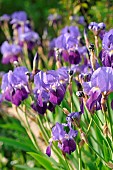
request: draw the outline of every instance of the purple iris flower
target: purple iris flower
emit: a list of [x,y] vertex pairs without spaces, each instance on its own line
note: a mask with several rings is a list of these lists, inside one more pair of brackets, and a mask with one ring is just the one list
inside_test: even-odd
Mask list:
[[65,50],[63,51],[62,52],[62,56],[64,59],[64,61],[69,62],[71,64],[79,64],[81,60],[79,52],[76,50],[70,50],[69,52]]
[[91,84],[93,87],[97,87],[99,88],[101,92],[105,92],[109,93],[109,92],[113,91],[113,72],[112,68],[106,67],[100,67],[102,68],[98,68],[93,74],[91,78]]
[[54,57],[55,59],[55,51],[54,50],[55,46],[55,42],[56,38],[52,39],[49,43],[49,52],[48,57]]
[[52,39],[49,43],[49,48],[52,49],[55,47],[55,42],[56,38]]
[[105,30],[101,30],[99,34],[100,39],[103,40],[103,38],[106,32]]
[[63,139],[62,143],[61,144],[59,143],[58,147],[59,145],[59,147],[63,152],[65,155],[66,153],[70,154],[76,150],[76,144],[74,140],[75,139]]
[[73,26],[69,26],[71,27],[66,27],[62,30],[61,35],[57,38],[56,38],[55,42],[55,46],[56,48],[65,49],[67,50],[73,47],[77,47],[79,42],[78,39],[80,36],[80,32],[79,34],[78,26],[77,28]]
[[38,34],[39,33],[34,32],[29,26],[25,25],[24,27],[20,27],[17,29],[18,33],[19,44],[22,46],[23,46],[23,43],[26,42],[29,50],[32,50],[33,47],[37,44],[37,45],[40,44],[40,38]]
[[56,12],[55,14],[50,14],[48,17],[48,21],[49,21],[53,24],[57,24],[58,22],[62,20],[62,18],[60,14],[59,16]]
[[74,15],[69,17],[70,20],[78,23],[78,24],[85,25],[86,24],[85,21],[84,16],[80,16]]
[[79,30],[77,26],[67,26],[61,30],[61,34],[63,34],[63,35],[68,33],[70,36],[76,39],[79,39],[81,35],[80,34]]
[[66,48],[67,50],[73,48],[74,47],[78,47],[78,42],[79,44],[78,40],[73,37],[72,37],[67,34],[65,34],[66,40]]
[[95,109],[94,108],[94,106],[96,110],[101,109],[101,101],[102,95],[107,96],[112,92],[113,92],[113,71],[111,67],[102,67],[100,68],[99,68],[92,74],[90,82],[87,82],[83,83],[84,92],[89,96],[89,97],[86,104],[89,110]]
[[66,49],[66,37],[64,35],[60,35],[57,39],[56,37],[55,43],[55,47],[61,49]]
[[34,91],[35,101],[32,105],[32,107],[34,110],[39,112],[39,114],[44,114],[47,108],[48,109],[52,111],[55,107],[55,106],[60,104],[62,101],[64,97],[66,89],[66,85],[68,80],[68,75],[65,69],[65,68],[60,69],[61,70],[52,70],[45,72],[41,72],[43,71],[38,72],[34,77],[34,82],[35,86]]
[[7,21],[7,23],[10,19],[10,16],[7,14],[5,14],[0,17],[0,21]]
[[2,93],[2,100],[6,100],[11,102],[17,106],[19,106],[23,100],[27,98],[29,93],[28,82],[28,76],[26,74],[28,71],[26,67],[18,67],[16,68],[15,68],[13,72],[11,71],[10,71],[7,73],[3,75],[2,83],[1,87]]
[[[52,141],[58,141],[58,147],[62,150],[63,154],[67,154],[66,153],[70,154],[76,150],[76,144],[74,138],[77,136],[78,132],[79,131],[74,130],[67,124],[64,125],[57,122],[56,124],[52,129]],[[49,157],[50,156],[51,150],[51,146],[49,146],[50,147],[47,147],[46,153]],[[67,133],[64,129],[65,126],[69,128],[69,132]]]
[[50,144],[46,149],[46,156],[47,154],[50,158],[51,154],[51,147],[52,143],[50,143]]
[[73,120],[75,120],[79,121],[81,117],[81,114],[83,113],[79,112],[73,112],[69,114],[68,115],[66,119],[68,122],[69,125]]
[[103,22],[99,23],[93,22],[91,22],[88,27],[90,31],[91,30],[93,32],[96,37],[100,32],[100,31],[105,29],[106,26],[105,25]]
[[109,32],[105,33],[104,37],[103,38],[102,45],[103,49],[108,50],[108,51],[113,50],[113,30],[112,28]]
[[26,12],[22,11],[17,11],[19,12],[15,12],[11,15],[12,21],[11,19],[11,24],[13,24],[21,22],[25,22],[27,20],[27,16]]
[[61,49],[61,54],[64,60],[65,61],[70,63],[71,64],[78,64],[81,60],[79,52],[76,50],[76,48],[78,45],[78,40],[70,36],[70,34],[66,33],[64,34],[59,36],[55,41],[55,46],[60,49]]
[[22,48],[18,45],[14,44],[9,44],[6,40],[1,46],[1,52],[3,56],[2,61],[3,64],[13,63],[14,61],[18,61],[18,57],[21,56],[22,52]]
[[100,57],[104,66],[111,67],[113,67],[113,30],[112,28],[109,32],[105,33],[103,38],[102,45],[102,50],[100,54]]
[[80,33],[78,27],[72,26],[68,26],[66,27],[61,31],[61,35],[58,37],[54,39],[50,45],[51,45],[51,51],[50,55],[55,55],[55,51],[52,50],[52,48],[57,48],[59,50],[59,54],[63,57],[64,61],[65,61],[71,64],[78,64],[81,60],[81,59],[78,48],[79,44]]
[[107,67],[113,67],[113,54],[111,50],[111,52],[107,50],[105,50],[103,49],[100,53],[99,55],[103,65]]

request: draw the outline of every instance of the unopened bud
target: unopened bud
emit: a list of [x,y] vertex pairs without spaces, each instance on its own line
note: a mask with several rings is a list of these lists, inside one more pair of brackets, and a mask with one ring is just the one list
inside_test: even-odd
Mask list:
[[74,72],[73,70],[70,70],[66,72],[69,74],[69,85],[72,81]]
[[89,50],[92,51],[94,51],[94,44],[90,44],[89,46]]
[[30,80],[30,76],[31,76],[30,72],[27,72],[25,73],[28,78],[28,80]]
[[89,48],[90,56],[90,61],[93,71],[95,70],[96,61],[96,57],[94,51],[94,44],[90,44]]
[[73,70],[69,70],[68,73],[71,77],[72,76],[74,72]]
[[13,64],[15,68],[19,66],[19,65],[18,61],[14,61]]
[[36,53],[33,61],[33,74],[35,74],[37,69],[38,69],[38,64],[39,58],[38,53]]
[[87,35],[86,29],[84,29],[84,37],[87,49],[89,46],[89,41]]
[[57,68],[61,68],[62,67],[60,59],[60,50],[57,48],[53,49],[55,50],[56,64]]
[[83,91],[77,91],[76,94],[78,97],[84,97],[84,95]]

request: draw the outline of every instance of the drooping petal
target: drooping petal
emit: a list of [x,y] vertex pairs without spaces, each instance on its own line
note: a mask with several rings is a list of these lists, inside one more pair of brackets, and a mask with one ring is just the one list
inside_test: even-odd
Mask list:
[[50,158],[51,154],[51,149],[50,145],[49,145],[46,150],[46,153]]
[[68,141],[68,139],[64,139],[62,143],[62,151],[65,153],[71,154],[72,151],[73,153],[76,149],[76,144],[74,140],[73,139],[69,139]]

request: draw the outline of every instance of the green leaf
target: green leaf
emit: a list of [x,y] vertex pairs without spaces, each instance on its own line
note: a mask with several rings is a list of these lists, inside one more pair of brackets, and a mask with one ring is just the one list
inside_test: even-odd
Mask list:
[[39,154],[31,152],[28,152],[28,154],[32,156],[35,160],[47,170],[56,170],[60,169],[58,168],[53,167],[54,165],[49,159],[46,155]]
[[31,168],[25,165],[13,165],[16,167],[20,169],[31,170],[45,170],[42,168],[35,168],[37,167]]
[[5,124],[0,124],[0,128],[8,129],[11,130],[15,130],[21,132],[25,132],[23,128],[15,123],[9,123]]
[[109,160],[109,150],[107,146],[106,145],[105,141],[103,141],[103,148],[104,156],[107,163]]
[[0,141],[9,146],[16,147],[18,149],[20,149],[26,151],[35,151],[35,148],[33,147],[30,146],[32,145],[26,144],[21,142],[16,140],[17,139],[13,139],[5,137],[0,137]]

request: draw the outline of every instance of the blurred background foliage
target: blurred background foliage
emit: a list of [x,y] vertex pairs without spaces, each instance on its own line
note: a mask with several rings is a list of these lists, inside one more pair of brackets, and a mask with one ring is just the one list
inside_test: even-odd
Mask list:
[[[94,0],[96,1],[88,0],[14,0],[16,1],[10,0],[0,0],[0,16],[4,14],[9,14],[10,16],[13,12],[18,11],[25,11],[28,15],[29,19],[32,21],[33,25],[35,31],[39,33],[41,39],[44,31],[45,30],[49,31],[48,32],[49,38],[51,39],[57,36],[59,32],[58,30],[62,30],[60,29],[67,25],[71,25],[71,20],[70,22],[69,17],[72,15],[84,16],[86,23],[86,28],[91,21],[100,22],[105,22],[107,30],[111,28],[112,28],[113,22],[113,2],[112,0],[106,1],[108,0]],[[56,30],[52,29],[54,28],[48,24],[48,22],[47,18],[49,14],[53,14],[55,13],[59,13],[62,17],[62,22]],[[3,33],[0,28],[0,46],[5,39],[5,37]],[[0,71],[4,70],[5,71],[7,72],[10,67],[3,65],[0,64]],[[82,26],[80,29],[83,36],[83,31],[84,27]],[[0,53],[0,58],[2,57]]]
[[[106,24],[107,30],[113,27],[113,0],[94,0],[96,1],[88,0],[14,0],[0,0],[0,16],[4,14],[9,14],[9,15],[16,11],[24,11],[27,13],[30,20],[33,21],[34,29],[36,31],[39,33],[40,37],[42,37],[44,29],[48,28],[49,37],[52,38],[58,35],[58,29],[55,33],[52,27],[49,27],[47,20],[48,15],[51,14],[57,13],[61,15],[62,17],[62,22],[60,26],[59,25],[59,29],[71,24],[69,18],[71,15],[75,15],[84,16],[86,23],[86,27],[92,21],[99,22],[103,22]],[[27,143],[31,145],[31,149],[34,149],[26,133],[18,121],[12,118],[5,117],[1,116],[0,119],[0,136],[1,140],[6,144],[4,146],[2,142],[0,144],[0,169],[3,170],[16,169],[12,166],[17,162],[13,162],[14,160],[18,160],[20,164],[26,163],[28,159],[29,161],[28,155],[26,156],[25,152],[27,151],[27,147],[25,150],[24,146],[19,143],[21,145],[13,146],[14,139],[18,145],[19,139],[21,140],[26,139]],[[2,31],[0,29],[0,46],[5,39],[5,37]],[[5,65],[3,66],[0,62],[0,70],[8,71],[9,68]],[[18,128],[14,130],[10,128],[15,126],[15,127],[19,127]],[[8,137],[12,138],[12,141],[8,141]],[[20,146],[20,148],[17,147]]]
[[[102,21],[106,23],[107,27],[108,28],[112,27],[113,21],[113,12],[112,14],[113,8],[113,2],[112,0],[106,1],[108,0],[94,0],[96,1],[88,0],[18,0],[20,1],[16,0],[14,1],[12,0],[0,0],[0,15],[3,15],[4,13],[11,14],[16,11],[23,10],[27,12],[29,18],[33,21],[35,30],[41,35],[43,34],[43,31],[46,26],[47,28],[47,18],[50,13],[57,13],[61,15],[63,19],[63,21],[62,25],[70,24],[68,23],[69,17],[69,16],[75,14],[84,16],[87,23],[87,24],[92,21],[100,22]],[[3,40],[1,37],[0,42]]]

